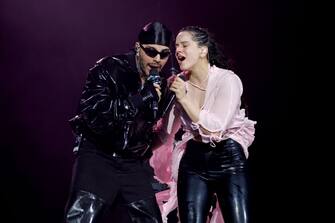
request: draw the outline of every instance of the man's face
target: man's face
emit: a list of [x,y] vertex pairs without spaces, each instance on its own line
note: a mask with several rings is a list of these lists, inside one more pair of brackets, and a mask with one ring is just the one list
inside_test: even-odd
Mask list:
[[148,76],[150,71],[152,68],[156,68],[160,71],[164,66],[166,63],[168,59],[170,54],[170,50],[169,47],[163,45],[151,44],[144,44],[136,43],[136,47],[139,51],[139,63],[142,74]]

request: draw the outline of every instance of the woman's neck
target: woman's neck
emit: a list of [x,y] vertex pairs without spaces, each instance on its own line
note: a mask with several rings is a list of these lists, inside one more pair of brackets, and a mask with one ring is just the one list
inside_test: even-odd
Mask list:
[[201,62],[197,64],[197,66],[193,67],[195,68],[191,70],[189,80],[190,81],[195,84],[203,84],[203,82],[207,80],[208,76],[209,69],[209,65],[208,62]]

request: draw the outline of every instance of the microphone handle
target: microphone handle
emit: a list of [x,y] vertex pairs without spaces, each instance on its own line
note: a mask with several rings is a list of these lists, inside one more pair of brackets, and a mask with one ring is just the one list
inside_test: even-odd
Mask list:
[[[172,95],[170,100],[168,104],[162,114],[162,118],[164,116],[166,112],[170,109],[170,107],[175,100],[176,96],[174,92],[173,95]],[[184,74],[183,73],[179,73],[181,74],[176,75],[184,81],[186,81],[186,78]]]
[[155,100],[153,100],[152,103],[153,117],[155,120],[157,118],[158,108],[158,102]]

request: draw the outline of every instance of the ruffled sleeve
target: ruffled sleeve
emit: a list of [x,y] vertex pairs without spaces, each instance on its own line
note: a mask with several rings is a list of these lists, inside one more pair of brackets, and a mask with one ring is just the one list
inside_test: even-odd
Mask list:
[[237,75],[229,71],[228,74],[224,74],[222,78],[216,83],[215,95],[209,100],[215,100],[209,106],[205,106],[200,112],[198,122],[192,122],[191,127],[194,130],[198,131],[201,136],[203,142],[207,143],[210,142],[219,141],[223,139],[223,135],[231,123],[234,116],[239,109],[241,101],[240,100],[243,90],[241,81]]

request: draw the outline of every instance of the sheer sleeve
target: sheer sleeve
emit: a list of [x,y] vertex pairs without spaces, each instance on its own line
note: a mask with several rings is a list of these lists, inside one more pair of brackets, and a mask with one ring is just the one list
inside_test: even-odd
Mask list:
[[215,97],[213,105],[209,108],[205,108],[200,111],[199,117],[199,121],[196,123],[192,123],[192,130],[198,130],[202,138],[203,142],[212,142],[213,140],[218,141],[222,140],[223,133],[226,131],[234,116],[239,109],[241,101],[241,97],[243,89],[241,81],[237,75],[232,73],[225,76],[220,80],[218,85],[216,91]]

